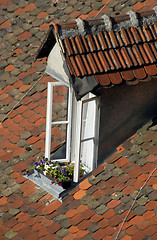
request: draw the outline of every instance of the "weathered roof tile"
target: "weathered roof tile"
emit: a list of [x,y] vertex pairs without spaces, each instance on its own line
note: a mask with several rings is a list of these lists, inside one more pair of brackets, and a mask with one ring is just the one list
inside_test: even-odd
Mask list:
[[[24,108],[17,106],[8,116],[9,121],[5,120],[0,126],[1,139],[0,144],[0,153],[1,165],[0,178],[2,189],[2,196],[0,200],[1,210],[3,215],[1,219],[1,238],[10,237],[19,239],[25,237],[45,240],[61,238],[66,239],[91,239],[92,235],[96,239],[110,240],[115,239],[121,225],[136,194],[147,179],[152,170],[152,165],[147,165],[147,162],[155,164],[157,151],[155,137],[152,132],[156,133],[156,125],[144,131],[139,131],[140,138],[147,132],[151,132],[146,137],[145,143],[140,143],[149,155],[142,159],[129,151],[130,144],[123,143],[124,152],[119,152],[106,159],[107,162],[124,170],[123,174],[114,178],[115,171],[110,170],[110,174],[99,170],[94,182],[88,183],[88,178],[70,193],[70,197],[64,198],[62,205],[56,201],[54,207],[49,203],[55,199],[46,195],[34,203],[30,202],[38,191],[34,185],[30,184],[21,177],[19,171],[31,164],[34,156],[39,155],[44,151],[45,128],[43,128],[45,115],[44,107],[46,103],[46,91],[38,87],[21,101]],[[50,1],[25,1],[11,0],[13,1],[1,1],[1,13],[6,17],[1,19],[1,37],[3,41],[1,45],[1,66],[4,67],[1,82],[0,98],[4,108],[1,113],[6,113],[13,107],[15,98],[24,91],[26,92],[28,87],[37,80],[40,74],[35,72],[41,72],[45,67],[46,58],[31,64],[24,65],[26,71],[20,74],[18,73],[22,68],[23,61],[30,62],[29,54],[33,53],[40,43],[43,33],[48,27],[53,15],[53,20],[64,19],[81,16],[88,22],[91,16],[90,26],[94,28],[98,20],[95,18],[96,14],[101,17],[102,13],[111,15],[117,11],[125,14],[131,9],[146,11],[143,7],[156,6],[155,0],[142,2],[136,1],[127,1],[122,7],[119,1],[112,1],[102,0],[102,2],[92,1],[79,1],[74,0],[63,2],[58,1],[50,5]],[[92,39],[93,53],[90,47],[86,35],[80,36],[76,22],[54,25],[56,34],[69,31],[69,26],[73,29],[74,34],[69,39],[69,47],[68,52],[62,37],[62,41],[71,75],[83,77],[83,73],[91,76],[93,72],[97,71],[94,75],[98,83],[104,86],[112,85],[108,74],[119,72],[121,79],[129,84],[136,84],[140,81],[135,78],[135,74],[141,81],[146,81],[157,75],[156,57],[157,45],[157,23],[149,22],[145,26],[133,27],[124,27],[127,38],[123,41],[120,30],[111,29],[105,35],[104,30],[90,32]],[[155,226],[156,220],[155,196],[156,184],[156,170],[149,179],[147,186],[140,191],[144,198],[139,198],[133,210],[129,213],[120,233],[119,239],[129,240],[150,238],[156,240]],[[115,16],[115,23],[130,21],[129,14]],[[45,88],[48,81],[54,80],[45,75],[40,79],[40,83],[44,84]],[[86,56],[89,52],[92,56],[95,66],[93,70]],[[27,141],[36,141],[31,144],[33,149],[29,153],[25,148]],[[141,166],[141,175],[135,178],[139,172],[127,169],[132,167]],[[86,194],[83,198],[77,200],[73,197],[78,191],[78,197],[81,198],[80,189]],[[59,224],[54,221],[58,214],[63,215],[63,220]],[[24,109],[33,110],[33,116],[30,111],[26,112],[27,119],[23,120],[22,114]],[[126,49],[128,56],[126,61],[121,52],[122,47]],[[141,13],[141,17],[149,18],[149,13]],[[134,189],[129,196],[127,186],[127,185]],[[122,203],[114,207],[113,199]],[[23,214],[13,216],[8,213],[15,213],[19,211]],[[132,166],[127,164],[132,153]],[[84,15],[86,10],[94,8],[88,15]],[[13,237],[10,226],[18,234]],[[93,7],[84,9],[83,5],[89,5]],[[75,216],[79,216],[70,223],[69,220]],[[143,45],[146,43],[150,47],[146,50]],[[6,85],[13,86],[14,92],[10,87],[5,89]],[[41,27],[37,26],[41,23],[36,18],[42,19]],[[80,68],[76,60],[76,55],[80,62]],[[102,229],[99,225],[105,226],[106,220],[108,225]],[[101,3],[105,4],[100,11]],[[72,57],[74,61],[74,67],[71,61]],[[97,210],[102,215],[95,214]],[[48,213],[45,217],[42,212]],[[106,204],[110,207],[107,211]],[[12,77],[18,74],[18,78]],[[12,56],[13,52],[17,56]],[[129,67],[127,61],[131,63]],[[99,23],[103,22],[102,18]],[[39,105],[44,108],[37,107]]]

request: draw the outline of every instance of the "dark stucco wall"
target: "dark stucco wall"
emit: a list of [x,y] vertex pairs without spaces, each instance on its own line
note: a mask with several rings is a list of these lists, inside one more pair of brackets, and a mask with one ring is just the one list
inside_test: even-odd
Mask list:
[[152,118],[152,117],[157,115],[157,79],[153,79],[152,81],[141,83],[137,85],[133,86],[129,86],[125,84],[123,85],[115,86],[109,89],[103,89],[101,96],[101,104],[100,127],[100,133],[99,146],[98,161],[103,160],[105,156],[114,150],[116,146],[117,146],[122,142],[128,137],[133,134],[138,127]]

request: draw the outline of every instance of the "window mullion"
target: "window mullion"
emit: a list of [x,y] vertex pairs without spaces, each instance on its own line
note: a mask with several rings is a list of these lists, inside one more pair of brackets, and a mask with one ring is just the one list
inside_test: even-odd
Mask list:
[[58,121],[50,123],[53,125],[60,124],[68,124],[70,122],[68,121]]
[[71,116],[72,100],[72,91],[70,87],[69,86],[69,91],[68,106],[68,113],[67,111],[68,116],[67,123],[68,121],[67,126],[67,135],[66,148],[67,152],[66,150],[66,157],[67,161],[70,161],[70,151],[71,143],[70,145],[71,133]]
[[79,101],[77,104],[77,124],[76,129],[75,146],[75,159],[74,176],[73,181],[76,182],[78,182],[79,178],[79,172],[80,158],[80,154],[81,138],[81,134],[82,118],[82,101]]
[[53,98],[52,94],[53,90],[53,86],[49,81],[48,83],[47,100],[47,107],[46,124],[46,131],[45,148],[45,157],[49,159],[50,159],[51,143],[51,130],[52,114],[52,104]]

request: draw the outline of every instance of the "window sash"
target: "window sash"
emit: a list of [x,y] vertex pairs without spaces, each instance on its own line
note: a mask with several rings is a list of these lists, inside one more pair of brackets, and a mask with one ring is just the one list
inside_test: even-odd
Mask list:
[[[99,128],[100,111],[99,106],[99,98],[94,96],[92,93],[90,93],[84,97],[83,100],[79,101],[77,104],[77,116],[76,127],[75,153],[75,161],[74,178],[74,182],[78,182],[79,178],[79,169],[81,153],[81,142],[83,145],[83,142],[87,142],[90,140],[92,140],[92,149],[89,150],[92,151],[92,157],[91,161],[89,165],[91,166],[90,168],[91,172],[97,165],[97,158],[98,148]],[[83,104],[88,103],[92,102],[90,101],[94,101],[93,118],[88,120],[94,121],[93,128],[93,130],[92,128],[94,134],[91,138],[87,139],[82,139],[82,135],[83,117]],[[87,156],[89,152],[87,150]]]
[[[70,160],[70,147],[71,129],[71,112],[72,96],[72,92],[71,88],[67,85],[60,82],[48,82],[47,101],[47,106],[46,125],[46,130],[45,149],[45,157],[49,159],[50,159],[51,147],[51,130],[53,126],[53,125],[60,124],[64,124],[67,126],[66,137],[66,158],[64,159],[56,159],[56,161],[69,162]],[[53,95],[53,90],[54,86],[60,86],[65,86],[69,88],[68,103],[67,110],[67,114],[68,118],[67,121],[57,121],[52,122],[52,113]]]

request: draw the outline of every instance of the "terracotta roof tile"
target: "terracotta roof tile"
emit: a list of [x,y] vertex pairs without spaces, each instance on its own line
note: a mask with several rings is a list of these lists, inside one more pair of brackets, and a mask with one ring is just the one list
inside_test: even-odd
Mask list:
[[76,74],[76,76],[80,76],[80,74],[81,76],[80,71],[75,61],[74,57],[70,57],[70,61],[73,67]]
[[98,56],[100,60],[101,65],[103,66],[105,72],[107,72],[110,68],[106,58],[105,57],[104,53],[101,51],[99,53],[98,51]]
[[77,55],[75,58],[77,64],[81,72],[81,74],[82,76],[87,75],[87,72],[83,63],[82,59],[80,55]]
[[122,77],[121,79],[120,73],[116,72],[117,73],[110,73],[109,75],[110,81],[114,84],[120,84],[122,81]]
[[79,53],[77,43],[76,41],[75,43],[75,39],[73,37],[70,39],[71,43],[71,47],[72,45],[74,55],[77,55]]
[[65,38],[64,41],[65,46],[68,52],[68,54],[69,56],[73,54],[73,52],[70,42],[68,38]]
[[153,53],[151,49],[149,44],[147,43],[146,42],[143,46],[146,53],[151,63],[155,62],[155,58]]
[[147,76],[145,71],[144,68],[139,68],[141,69],[135,69],[134,68],[133,73],[135,77],[135,78],[139,79],[143,79],[147,77],[145,76]]
[[95,77],[98,83],[99,83],[103,86],[107,86],[110,85],[111,82],[110,81],[108,74],[103,74],[105,75],[95,75]]
[[129,81],[134,79],[134,75],[132,70],[127,70],[129,71],[122,71],[121,74],[123,79],[127,81]]
[[[9,114],[7,119],[0,125],[0,153],[1,165],[0,176],[2,195],[0,199],[1,211],[0,234],[2,239],[10,238],[11,230],[16,231],[16,236],[11,235],[12,239],[19,239],[27,237],[29,239],[51,240],[60,238],[64,240],[81,239],[91,239],[92,235],[96,239],[110,240],[115,239],[122,222],[126,216],[134,195],[139,190],[151,172],[153,166],[146,163],[155,164],[157,151],[155,137],[151,134],[146,135],[146,143],[140,145],[150,153],[145,159],[145,168],[140,167],[143,173],[135,178],[139,171],[128,170],[138,165],[136,164],[128,165],[128,157],[122,159],[123,151],[119,152],[106,159],[106,163],[122,169],[124,173],[119,176],[114,177],[114,171],[110,170],[110,181],[101,180],[102,172],[98,168],[98,173],[95,177],[97,184],[87,183],[87,179],[71,192],[71,197],[64,199],[62,205],[55,202],[55,206],[51,208],[51,200],[46,195],[46,191],[44,197],[41,197],[41,193],[34,184],[28,184],[28,180],[24,180],[20,173],[21,169],[25,168],[32,163],[34,157],[43,153],[45,134],[44,126],[45,122],[45,111],[38,106],[46,107],[46,91],[39,89],[37,83],[37,87],[20,102],[22,107],[18,106]],[[45,67],[46,59],[30,63],[31,56],[39,45],[46,29],[48,28],[53,16],[53,21],[63,20],[62,24],[54,25],[56,35],[67,31],[75,33],[71,36],[67,35],[70,44],[68,51],[64,42],[65,38],[61,36],[61,42],[65,51],[66,60],[72,76],[83,77],[83,72],[87,76],[94,75],[97,82],[104,86],[113,86],[108,74],[119,72],[119,80],[125,81],[129,84],[136,84],[140,81],[146,81],[157,75],[156,56],[157,52],[157,22],[149,22],[145,26],[135,27],[131,25],[124,27],[126,35],[122,37],[120,29],[113,28],[109,29],[98,27],[104,22],[101,18],[99,22],[95,17],[97,13],[100,18],[103,13],[114,16],[109,19],[117,24],[130,20],[129,15],[114,15],[116,11],[124,14],[133,9],[140,10],[144,7],[156,7],[156,1],[142,1],[127,1],[122,7],[119,1],[90,1],[89,15],[85,13],[84,6],[89,5],[88,1],[59,1],[52,3],[47,0],[43,2],[35,0],[31,3],[31,1],[4,1],[0,2],[2,16],[0,20],[0,28],[2,26],[1,43],[1,82],[0,99],[4,108],[11,109],[18,99],[18,95],[22,96],[33,83],[38,80],[39,74]],[[138,198],[133,210],[129,213],[118,239],[128,239],[132,240],[149,238],[156,240],[155,226],[156,220],[155,207],[156,172],[154,172],[147,184],[141,191],[143,199]],[[79,34],[76,22],[70,23],[70,27],[75,31],[69,31],[69,25],[66,21],[73,17],[81,16],[95,30],[87,33],[92,37],[91,43],[94,50],[91,50],[86,35]],[[20,144],[26,144],[27,140],[33,140],[34,136],[36,141],[31,144],[33,149],[29,152]],[[55,81],[50,77],[45,75],[38,81],[46,86],[48,81]],[[84,190],[85,196],[77,201],[73,196],[77,193],[81,198],[80,190]],[[61,214],[66,219],[60,222],[55,222],[56,217]],[[126,49],[128,56],[126,61],[121,52],[122,47]],[[91,67],[87,54],[91,54],[95,67]],[[150,13],[141,13],[138,18],[149,18]],[[105,211],[102,215],[95,214],[97,206],[101,206],[99,214]],[[134,189],[129,196],[127,186]],[[32,198],[38,196],[40,199],[32,203]],[[113,200],[122,202],[114,207]],[[107,222],[108,224],[104,229],[99,226]],[[13,95],[13,89],[19,90],[17,95]],[[129,148],[129,144],[124,144],[123,148]],[[14,216],[10,215],[13,211],[18,213]],[[65,233],[65,237],[59,237],[61,233]],[[23,112],[27,119],[22,120]],[[71,215],[65,214],[71,209]],[[154,131],[147,128],[146,132]],[[142,214],[138,219],[136,214]],[[77,64],[76,57],[81,63]],[[81,201],[87,197],[88,201]],[[106,205],[113,208],[106,209]],[[141,200],[142,207],[138,205]],[[49,214],[44,215],[42,211]],[[74,60],[74,67],[71,58]],[[36,127],[36,120],[39,120]],[[127,61],[131,63],[129,67]],[[70,218],[74,221],[69,222]],[[106,175],[106,167],[104,170]]]
[[92,71],[88,63],[87,59],[85,55],[82,55],[83,64],[84,64],[88,74],[91,75],[92,73]]
[[90,52],[88,55],[87,53],[87,57],[89,64],[89,65],[91,69],[93,74],[97,74],[95,73],[99,72],[98,68],[95,62],[92,54]]
[[132,48],[128,48],[128,51],[132,60],[135,67],[139,65],[138,63],[138,59],[137,55],[135,55]]
[[[115,79],[117,75],[119,80],[115,80],[112,78],[111,82],[114,84],[118,84],[125,80],[125,76],[123,79],[115,71],[120,71],[121,75],[124,76],[122,69],[124,67],[131,77],[129,70],[131,69],[136,71],[135,75],[134,73],[135,79],[133,77],[126,80],[134,80],[134,82],[128,82],[128,84],[137,84],[139,79],[146,79],[147,77],[144,73],[144,69],[140,66],[146,66],[151,64],[156,63],[155,57],[157,53],[156,46],[156,40],[157,38],[155,30],[156,26],[156,22],[151,23],[147,24],[143,24],[139,21],[144,17],[148,17],[152,15],[154,16],[154,12],[152,11],[150,12],[144,12],[140,13],[138,17],[140,26],[138,28],[131,25],[123,28],[123,22],[131,20],[128,15],[117,16],[113,16],[110,20],[113,24],[112,29],[108,31],[104,28],[104,24],[102,19],[87,19],[84,23],[85,31],[87,31],[87,34],[80,34],[77,26],[76,22],[66,23],[58,25],[60,29],[69,31],[65,38],[64,35],[66,33],[60,33],[60,37],[63,44],[64,49],[64,53],[70,70],[71,75],[79,77],[102,74],[108,71],[110,75],[113,70],[115,72]],[[117,25],[113,25],[116,23],[122,25],[121,29],[116,29]],[[76,30],[76,34],[70,32],[71,28]],[[139,76],[138,71],[139,67],[139,73],[142,72],[142,77],[138,79]],[[98,27],[94,33],[92,27]],[[108,85],[108,80],[105,84]],[[96,76],[97,82],[98,80]]]
[[75,41],[77,44],[79,51],[80,55],[81,54],[85,52],[85,49],[82,42],[81,37],[82,36],[76,35],[75,40]]
[[94,34],[93,33],[93,37],[97,48],[97,50],[101,50],[101,46],[99,40],[98,41],[98,36]]
[[90,50],[89,51],[89,46],[88,45],[85,37],[83,36],[82,35],[82,40],[84,44],[85,48],[85,49],[88,53]]
[[97,37],[98,35],[98,39],[100,43],[101,47],[103,50],[107,49],[107,45],[103,34],[102,32],[98,32]]

